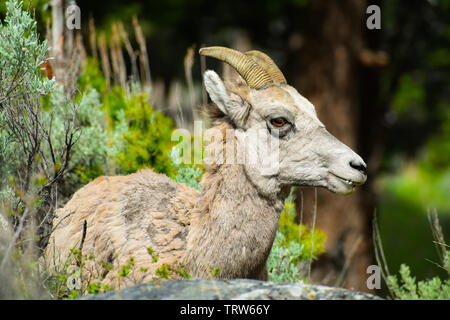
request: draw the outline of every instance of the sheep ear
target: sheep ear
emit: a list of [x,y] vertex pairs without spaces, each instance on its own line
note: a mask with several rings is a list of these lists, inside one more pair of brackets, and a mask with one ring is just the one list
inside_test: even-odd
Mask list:
[[223,82],[217,74],[217,73],[211,70],[207,70],[204,74],[204,81],[205,87],[211,99],[219,108],[223,113],[228,115],[227,109],[231,102]]
[[240,96],[234,93],[229,94],[227,91],[223,82],[220,78],[215,72],[211,70],[207,70],[204,74],[204,81],[205,87],[211,99],[219,108],[223,113],[229,116],[229,117],[238,127],[245,128],[245,124],[248,114],[250,110],[250,105],[243,100]]

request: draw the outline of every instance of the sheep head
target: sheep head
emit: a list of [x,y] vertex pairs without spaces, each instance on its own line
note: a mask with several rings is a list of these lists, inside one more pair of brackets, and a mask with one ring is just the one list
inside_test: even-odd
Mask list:
[[212,70],[205,71],[204,76],[205,87],[211,99],[233,125],[237,142],[244,141],[239,145],[245,145],[249,155],[255,161],[248,161],[248,156],[243,163],[247,175],[263,194],[271,194],[276,193],[291,186],[304,186],[323,187],[337,194],[350,194],[367,179],[366,166],[361,157],[327,131],[324,125],[318,118],[314,106],[293,87],[287,84],[284,76],[271,58],[259,51],[250,51],[246,53],[223,47],[209,47],[200,49],[200,54],[216,58],[231,65],[245,81],[245,86],[226,86],[220,77]]

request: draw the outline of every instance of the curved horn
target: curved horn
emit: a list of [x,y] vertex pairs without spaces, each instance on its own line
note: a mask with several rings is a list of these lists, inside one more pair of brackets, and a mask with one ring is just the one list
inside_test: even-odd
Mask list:
[[252,59],[248,57],[239,51],[224,47],[215,46],[211,47],[201,48],[198,52],[202,55],[213,57],[229,64],[239,73],[250,87],[255,89],[259,89],[271,86],[274,84],[272,79],[267,71]]
[[251,58],[267,71],[272,78],[275,83],[283,84],[287,84],[287,82],[283,74],[273,60],[266,54],[260,51],[254,50],[245,53],[245,55]]

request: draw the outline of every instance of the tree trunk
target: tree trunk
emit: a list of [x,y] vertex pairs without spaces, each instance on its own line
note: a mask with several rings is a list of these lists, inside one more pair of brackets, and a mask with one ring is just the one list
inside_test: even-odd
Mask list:
[[[292,69],[294,84],[304,96],[315,105],[320,119],[331,133],[362,156],[367,163],[367,156],[360,147],[363,143],[360,133],[361,99],[360,95],[362,84],[360,77],[362,68],[359,62],[359,53],[363,47],[363,40],[365,29],[365,12],[367,5],[365,1],[356,0],[313,1],[303,46],[295,56]],[[367,274],[365,269],[374,262],[372,249],[371,222],[373,208],[370,187],[365,185],[349,196],[339,196],[325,190],[318,190],[316,226],[324,230],[328,236],[327,251],[312,267],[311,281],[340,286],[361,291],[369,291],[366,285]],[[297,188],[297,206],[299,213],[303,205],[303,224],[312,224],[314,201],[314,190]]]

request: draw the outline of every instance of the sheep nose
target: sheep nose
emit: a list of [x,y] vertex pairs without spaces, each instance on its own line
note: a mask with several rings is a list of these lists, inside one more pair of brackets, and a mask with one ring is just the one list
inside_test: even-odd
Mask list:
[[353,161],[353,160],[349,162],[349,164],[353,169],[357,170],[362,173],[362,174],[367,175],[367,169],[366,165],[362,162],[358,161]]

